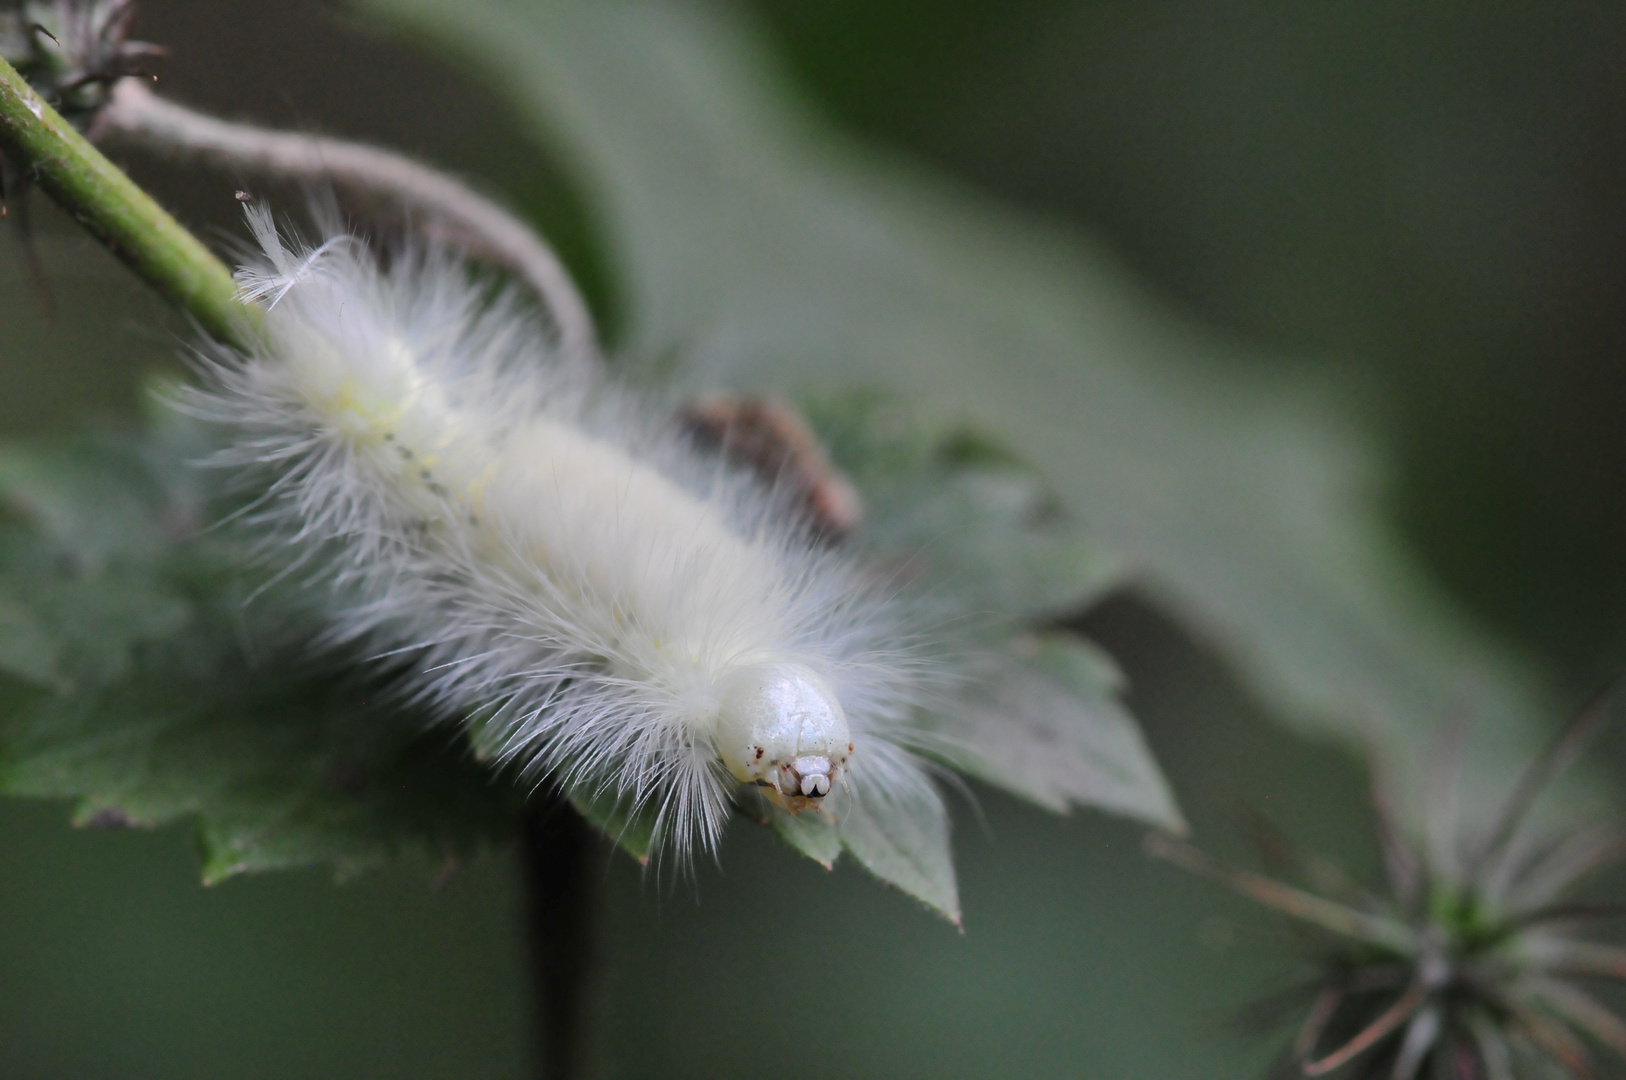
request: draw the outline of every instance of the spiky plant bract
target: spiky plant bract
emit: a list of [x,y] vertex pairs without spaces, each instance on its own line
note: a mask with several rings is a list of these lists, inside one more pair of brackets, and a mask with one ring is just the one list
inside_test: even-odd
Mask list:
[[37,91],[70,120],[80,124],[106,103],[111,86],[125,76],[142,74],[142,63],[164,51],[158,46],[128,38],[135,11],[134,0],[13,0],[0,3],[0,55],[13,64]]
[[1309,1006],[1280,1064],[1278,1075],[1376,1080],[1506,1080],[1617,1075],[1626,1056],[1626,1023],[1593,994],[1597,984],[1626,982],[1626,950],[1589,939],[1584,934],[1623,909],[1577,902],[1573,895],[1582,878],[1626,855],[1626,834],[1598,823],[1539,829],[1530,824],[1530,807],[1600,726],[1609,711],[1607,699],[1585,711],[1527,771],[1484,832],[1454,822],[1456,762],[1432,775],[1425,839],[1417,840],[1400,824],[1381,763],[1374,760],[1374,815],[1384,863],[1383,888],[1371,890],[1278,834],[1267,837],[1267,853],[1305,883],[1303,887],[1230,866],[1167,834],[1148,837],[1150,852],[1226,885],[1310,928],[1318,974],[1311,982],[1278,998],[1271,1013],[1289,1015],[1281,1006]]

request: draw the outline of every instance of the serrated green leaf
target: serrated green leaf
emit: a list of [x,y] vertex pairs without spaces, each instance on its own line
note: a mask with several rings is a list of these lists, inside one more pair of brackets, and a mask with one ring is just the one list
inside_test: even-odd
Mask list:
[[[457,856],[507,836],[518,808],[513,788],[474,762],[459,734],[395,704],[354,664],[319,664],[308,647],[322,626],[315,613],[274,588],[245,603],[263,578],[221,534],[171,536],[163,525],[187,509],[188,493],[172,499],[168,477],[185,475],[181,462],[135,444],[98,441],[47,451],[0,451],[0,497],[17,512],[0,525],[0,592],[54,639],[60,649],[47,687],[0,683],[0,792],[18,796],[79,798],[75,821],[91,825],[154,825],[194,817],[207,881],[253,870],[324,864],[346,876],[410,850],[440,858]],[[126,529],[125,541],[76,535],[107,528]],[[20,652],[0,639],[12,669]]]
[[1060,509],[1052,492],[997,441],[960,429],[933,431],[909,417],[900,403],[871,396],[815,401],[807,411],[839,464],[852,476],[871,510],[857,539],[878,558],[906,561],[936,605],[963,627],[976,627],[977,651],[953,661],[965,678],[947,707],[921,719],[929,734],[924,741],[944,762],[1058,813],[1075,806],[1094,806],[1180,831],[1185,826],[1173,797],[1132,717],[1118,701],[1122,676],[1109,657],[1075,635],[1037,634],[1022,628],[1019,619],[1078,610],[1120,580],[1120,561],[1101,555]]
[[626,800],[617,798],[613,792],[590,793],[576,792],[570,795],[570,802],[584,818],[641,864],[647,864],[655,847],[658,819],[656,811],[647,805],[635,810],[631,808]]
[[778,807],[773,807],[769,822],[776,835],[790,847],[828,869],[833,868],[843,849],[842,837],[836,825],[825,816],[809,812],[794,815]]
[[930,582],[932,593],[960,613],[994,615],[1007,621],[1077,613],[1124,580],[1124,562],[1090,541],[1041,477],[997,440],[964,426],[929,425],[911,413],[900,399],[865,393],[810,399],[803,406],[837,466],[853,479],[868,507],[858,540],[880,559],[906,564],[904,576]]
[[873,875],[920,900],[958,926],[961,916],[946,807],[928,779],[915,769],[889,767],[888,748],[871,745],[865,755],[853,759],[852,788],[864,795],[844,797],[837,805],[837,829],[844,847]]
[[832,869],[843,849],[839,833],[833,820],[821,813],[791,814],[782,807],[774,805],[756,786],[741,787],[735,794],[735,807],[742,815],[769,829],[790,848],[820,864],[826,869]]
[[1136,724],[1116,698],[1118,677],[1114,666],[1084,642],[1057,634],[1035,634],[1015,639],[1009,653],[979,656],[979,669],[966,682],[952,711],[929,722],[933,734],[943,740],[943,759],[960,770],[1060,813],[1072,805],[1099,807],[1176,831],[1185,830],[1185,821]]
[[0,672],[43,686],[55,686],[60,680],[61,645],[27,606],[9,594],[9,589],[0,589]]
[[[156,557],[164,548],[167,527],[177,537],[196,527],[184,507],[170,504],[135,445],[111,440],[87,440],[57,446],[49,456],[23,447],[0,447],[0,503],[12,517],[26,523],[33,533],[53,542],[53,554],[73,569],[98,570],[113,558],[140,561]],[[154,512],[158,506],[170,511],[170,519]]]
[[955,661],[965,679],[946,710],[922,720],[943,761],[1058,813],[1075,806],[1094,806],[1177,830],[1185,828],[1173,797],[1133,719],[1117,700],[1123,677],[1109,657],[1075,635],[1039,634],[1023,629],[1017,619],[1076,610],[1119,581],[1120,562],[1100,554],[1059,508],[1050,490],[998,442],[961,429],[933,430],[909,416],[901,403],[869,395],[815,400],[806,410],[840,466],[853,478],[871,509],[857,539],[879,559],[907,560],[935,603],[966,626],[978,627],[983,649]]
[[31,600],[57,640],[63,643],[64,658],[58,668],[69,681],[100,685],[114,682],[129,673],[136,651],[145,643],[158,641],[183,631],[192,618],[192,608],[185,598],[163,584],[148,579],[139,568],[121,568],[114,571],[62,580],[43,575],[32,580]]
[[1466,709],[1478,718],[1468,767],[1481,778],[1473,797],[1497,796],[1539,745],[1539,719],[1550,714],[1528,662],[1484,639],[1425,579],[1380,517],[1385,463],[1326,388],[1268,376],[1142,292],[1090,246],[923,172],[860,150],[786,99],[788,81],[727,7],[646,0],[364,0],[364,6],[410,26],[477,69],[577,169],[620,270],[628,352],[653,358],[681,352],[678,375],[690,385],[776,391],[875,384],[1000,436],[1056,483],[1068,509],[1144,570],[1145,585],[1223,647],[1287,720],[1365,740],[1376,731],[1396,739],[1396,759],[1415,763],[1439,717]]

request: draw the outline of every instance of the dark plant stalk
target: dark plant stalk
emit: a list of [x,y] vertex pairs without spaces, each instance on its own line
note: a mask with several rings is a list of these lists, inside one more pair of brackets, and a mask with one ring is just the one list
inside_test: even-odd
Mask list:
[[594,979],[597,957],[597,895],[604,867],[604,849],[597,834],[566,800],[550,790],[541,791],[524,814],[522,844],[526,892],[526,918],[531,951],[539,1048],[539,1080],[579,1080],[587,1074]]

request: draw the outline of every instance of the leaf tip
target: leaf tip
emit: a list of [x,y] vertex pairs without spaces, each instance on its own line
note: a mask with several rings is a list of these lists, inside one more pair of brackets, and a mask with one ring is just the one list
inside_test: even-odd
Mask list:
[[228,865],[216,866],[206,865],[202,868],[201,877],[201,884],[205,887],[211,888],[219,885],[235,876],[247,872],[248,868],[246,864],[240,863],[235,863]]

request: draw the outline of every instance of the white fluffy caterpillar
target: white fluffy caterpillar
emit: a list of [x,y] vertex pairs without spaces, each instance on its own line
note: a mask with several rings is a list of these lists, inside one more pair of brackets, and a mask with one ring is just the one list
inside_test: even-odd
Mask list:
[[232,444],[222,459],[235,467],[270,471],[270,488],[251,513],[279,542],[322,553],[341,600],[331,636],[410,656],[412,689],[447,714],[480,722],[504,756],[573,790],[658,810],[658,830],[683,853],[716,843],[734,790],[751,783],[784,810],[842,820],[842,797],[882,811],[894,799],[937,800],[923,762],[908,751],[908,713],[920,701],[924,668],[899,646],[900,617],[848,560],[819,548],[783,502],[695,451],[670,423],[585,366],[551,357],[542,327],[512,300],[491,297],[454,256],[439,250],[401,252],[383,266],[361,240],[340,234],[316,249],[288,250],[264,210],[249,215],[265,261],[238,274],[244,295],[267,308],[263,343],[249,353],[212,348],[205,360],[207,387],[183,394],[183,408],[227,427]]

